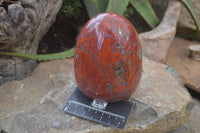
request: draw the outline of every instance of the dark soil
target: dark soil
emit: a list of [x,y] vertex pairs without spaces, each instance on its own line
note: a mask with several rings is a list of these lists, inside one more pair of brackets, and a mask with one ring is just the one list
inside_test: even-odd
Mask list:
[[188,89],[188,90],[191,96],[199,101],[200,101],[200,93],[199,93],[195,91],[190,88],[185,87]]
[[78,34],[80,29],[89,19],[89,17],[86,11],[84,11],[82,15],[78,18],[57,16],[57,18],[55,22],[51,27],[47,33],[43,38],[40,43],[38,49],[38,54],[50,53],[54,53],[64,51],[74,46],[76,42],[76,38]]

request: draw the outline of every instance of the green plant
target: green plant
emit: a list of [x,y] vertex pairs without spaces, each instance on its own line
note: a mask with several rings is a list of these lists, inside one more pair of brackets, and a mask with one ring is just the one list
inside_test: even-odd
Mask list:
[[152,29],[153,28],[156,27],[159,23],[160,21],[156,15],[154,11],[148,1],[149,0],[130,0],[130,2],[134,7],[140,14],[145,20],[149,25]]
[[[151,6],[148,0],[84,0],[85,5],[88,11],[88,13],[90,17],[91,18],[96,15],[103,12],[111,12],[116,13],[122,15],[127,12],[127,7],[129,3],[137,10],[146,21],[152,29],[153,28],[160,22],[154,11]],[[131,14],[131,10],[129,9],[130,12]]]
[[[159,21],[155,15],[155,14],[148,1],[149,0],[84,0],[86,6],[90,17],[92,17],[102,12],[112,12],[117,13],[122,15],[126,9],[129,1],[133,6],[134,6],[152,28],[156,26],[157,25]],[[27,58],[38,60],[50,60],[66,58],[70,57],[74,55],[74,48],[70,49],[70,50],[58,53],[53,54],[35,55],[19,53],[9,52],[0,52],[1,55],[17,56]],[[195,33],[186,37],[190,39],[194,38],[199,36],[200,24],[200,23],[194,10],[191,0],[178,0],[183,3],[191,15],[195,23],[197,29]],[[78,1],[80,2],[80,0],[74,0],[76,1],[70,0],[65,0],[69,2],[69,1],[73,2]]]
[[123,12],[123,16],[125,16],[127,18],[134,14],[133,8],[129,7]]
[[0,52],[0,55],[3,55],[14,56],[26,58],[40,61],[45,61],[58,59],[69,58],[73,56],[74,54],[74,52],[75,48],[72,48],[66,51],[62,52],[61,52],[50,54],[35,55],[22,53],[8,52]]
[[59,12],[59,16],[63,16],[63,15],[67,17],[75,17],[75,18],[79,16],[80,14],[80,7],[82,7],[82,3],[81,0],[63,0],[63,3],[61,7]]
[[179,0],[182,4],[183,2],[183,4],[186,8],[190,14],[196,26],[196,32],[188,35],[179,35],[181,36],[188,39],[194,39],[198,37],[199,37],[200,29],[200,22],[195,11],[192,2],[191,4],[191,0]]
[[[159,22],[160,22],[152,8],[148,1],[149,0],[84,0],[84,2],[87,8],[90,18],[102,12],[111,12],[116,13],[121,15],[124,13],[125,15],[129,11],[129,13],[132,13],[130,9],[128,11],[127,8],[128,3],[130,3],[139,13],[145,20],[151,28],[153,28],[157,26]],[[188,39],[194,39],[198,37],[199,36],[200,26],[200,22],[198,19],[192,4],[191,1],[192,0],[178,0],[185,6],[192,17],[194,22],[195,22],[196,28],[196,32],[190,35],[180,35]]]

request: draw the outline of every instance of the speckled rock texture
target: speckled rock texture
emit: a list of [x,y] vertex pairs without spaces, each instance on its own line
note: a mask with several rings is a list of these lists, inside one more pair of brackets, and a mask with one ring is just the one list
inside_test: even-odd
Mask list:
[[66,114],[62,110],[67,100],[76,86],[76,83],[74,77],[74,65],[72,59],[59,60],[41,63],[40,63],[31,76],[19,81],[14,81],[3,84],[0,88],[0,123],[3,130],[10,133],[26,132],[37,133],[46,132],[50,133],[54,132],[59,133],[89,133],[124,133],[128,132],[137,133],[164,133],[181,127],[186,121],[191,112],[194,105],[190,96],[186,89],[182,86],[177,78],[168,71],[167,66],[150,60],[144,57],[143,60],[143,71],[142,78],[138,87],[129,100],[137,104],[133,108],[124,130],[120,130],[108,127],[76,117]]
[[200,123],[199,125],[200,121],[200,100],[196,99],[193,99],[193,100],[195,104],[195,106],[193,110],[192,111],[192,112],[187,121],[182,127],[176,130],[169,132],[167,133],[199,133],[200,129]]
[[168,7],[162,20],[160,24],[154,29],[150,31],[142,33],[139,36],[141,43],[143,51],[143,54],[151,59],[162,63],[165,62],[168,49],[173,39],[176,32],[176,26],[180,12],[181,7],[181,3],[177,1],[169,0]]
[[[40,1],[32,0],[20,0],[21,4],[13,4],[9,5],[7,10],[0,6],[0,51],[8,51],[24,53],[36,54],[39,42],[48,30],[49,28],[56,19],[56,15],[62,3],[62,0],[45,0]],[[36,64],[35,61],[32,61],[19,58],[13,58],[5,57],[1,56],[0,61],[1,72],[0,73],[0,84],[7,81],[14,79],[21,79],[31,73],[34,66]],[[9,69],[9,71],[6,70]]]

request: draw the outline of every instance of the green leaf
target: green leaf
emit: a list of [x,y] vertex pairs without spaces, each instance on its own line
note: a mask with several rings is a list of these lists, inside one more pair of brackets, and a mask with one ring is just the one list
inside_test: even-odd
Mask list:
[[89,17],[91,18],[99,13],[98,9],[96,7],[95,3],[91,0],[84,0],[85,5],[88,11]]
[[100,13],[105,12],[108,5],[108,0],[93,0],[99,12]]
[[106,8],[108,4],[108,0],[84,0],[85,5],[88,11],[88,13],[90,17],[91,18],[96,15],[100,13],[105,12]]
[[156,27],[159,23],[160,21],[156,15],[149,2],[147,1],[149,0],[130,0],[130,2],[134,7],[140,14],[145,20],[151,28],[152,28]]
[[195,11],[192,3],[191,0],[180,0],[178,1],[182,2],[190,14],[196,26],[196,33],[194,33],[187,35],[179,35],[185,38],[192,39],[194,39],[198,37],[199,36],[200,28],[200,22]]
[[74,52],[75,48],[72,48],[66,51],[52,54],[48,54],[36,55],[21,53],[9,52],[0,52],[0,55],[4,55],[13,56],[21,57],[35,60],[39,60],[39,61],[43,60],[48,61],[46,60],[51,60],[60,59],[72,57],[74,54]]
[[128,5],[129,1],[130,0],[109,0],[108,6],[107,7],[106,12],[110,12],[122,15],[123,13],[126,9]]

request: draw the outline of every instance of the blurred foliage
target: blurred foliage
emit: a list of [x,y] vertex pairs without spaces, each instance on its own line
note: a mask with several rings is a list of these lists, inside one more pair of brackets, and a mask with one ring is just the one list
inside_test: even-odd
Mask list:
[[148,0],[84,0],[85,5],[88,11],[88,13],[90,17],[91,18],[96,15],[103,12],[110,12],[120,14],[118,15],[131,16],[133,13],[133,9],[127,7],[129,4],[130,3],[140,14],[145,20],[151,28],[152,28],[156,27],[159,23],[160,22],[154,11],[151,6]]
[[155,28],[160,22],[160,21],[156,15],[151,5],[148,0],[129,0],[129,1],[132,5],[139,13],[141,15],[151,28]]
[[127,18],[133,15],[134,13],[134,11],[132,7],[127,7],[127,9],[123,12],[123,16],[127,17]]
[[60,16],[71,17],[77,18],[80,14],[80,9],[83,5],[82,0],[63,0],[63,3],[59,12],[59,14]]
[[[88,11],[88,13],[90,17],[91,18],[96,15],[103,12],[111,12],[116,13],[122,15],[126,17],[129,17],[134,14],[133,9],[127,7],[129,3],[134,7],[147,23],[151,28],[155,28],[160,22],[160,21],[156,15],[150,4],[148,0],[84,0],[84,3]],[[199,21],[193,6],[191,2],[191,0],[177,0],[180,1],[185,6],[192,17],[193,20],[196,26],[196,32],[190,35],[182,35],[182,37],[189,39],[193,39],[197,38],[200,34],[200,21]]]

